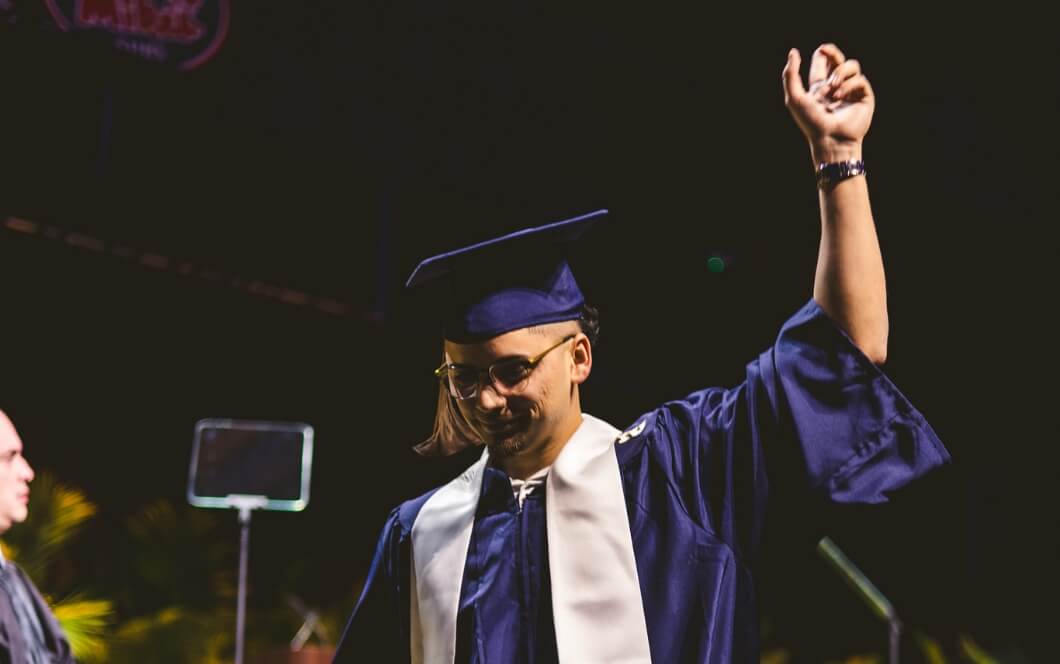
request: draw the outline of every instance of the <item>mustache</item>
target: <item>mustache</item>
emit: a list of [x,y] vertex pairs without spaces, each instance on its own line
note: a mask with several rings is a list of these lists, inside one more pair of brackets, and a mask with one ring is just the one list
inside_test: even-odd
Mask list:
[[486,423],[505,423],[524,418],[528,416],[530,412],[523,410],[513,410],[506,407],[502,409],[483,411],[477,411],[471,414],[471,419],[477,422]]
[[476,418],[475,421],[478,426],[490,431],[501,430],[516,426],[523,424],[528,420],[526,414],[515,414],[508,416],[492,417]]
[[502,425],[510,423],[521,418],[514,416],[509,417],[478,418],[476,418],[476,421],[482,424],[489,425]]
[[474,417],[475,421],[485,424],[505,424],[524,419],[527,417],[527,413],[511,413],[507,415],[479,416]]

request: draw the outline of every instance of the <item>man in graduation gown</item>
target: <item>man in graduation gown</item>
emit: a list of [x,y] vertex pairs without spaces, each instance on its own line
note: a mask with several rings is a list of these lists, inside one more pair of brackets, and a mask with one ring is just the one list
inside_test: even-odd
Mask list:
[[[13,561],[6,560],[0,551],[0,664],[73,664],[74,660],[68,643],[54,615],[32,582]],[[14,524],[24,521],[28,515],[29,485],[35,474],[23,455],[23,443],[7,415],[0,410],[0,536]]]
[[745,380],[734,388],[708,388],[645,413],[622,431],[581,411],[578,388],[590,374],[596,322],[561,251],[607,211],[529,229],[425,260],[408,284],[441,283],[449,290],[438,413],[432,444],[441,448],[484,443],[482,458],[453,482],[397,507],[386,521],[366,583],[334,658],[341,664],[357,662],[632,664],[690,662],[757,662],[757,624],[750,564],[760,540],[773,485],[795,474],[801,486],[823,501],[872,504],[948,459],[948,453],[920,414],[879,369],[885,358],[888,327],[883,270],[860,153],[874,107],[874,94],[856,62],[829,43],[813,52],[807,90],[799,74],[799,52],[791,50],[783,76],[787,106],[808,141],[818,177],[822,232],[813,298],[786,322],[773,345],[747,365]]

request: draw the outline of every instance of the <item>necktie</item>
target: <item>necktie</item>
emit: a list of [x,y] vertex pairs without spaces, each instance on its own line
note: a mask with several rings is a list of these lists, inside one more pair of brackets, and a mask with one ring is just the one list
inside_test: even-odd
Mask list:
[[43,632],[28,592],[19,578],[13,572],[14,564],[5,561],[0,567],[0,590],[8,595],[25,645],[27,664],[47,664],[50,660],[45,643]]

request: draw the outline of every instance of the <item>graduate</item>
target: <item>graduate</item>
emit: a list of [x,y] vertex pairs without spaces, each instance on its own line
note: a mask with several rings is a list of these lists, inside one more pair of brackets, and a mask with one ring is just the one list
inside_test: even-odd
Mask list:
[[456,664],[610,664],[758,662],[758,628],[751,564],[762,535],[774,485],[795,483],[824,503],[875,503],[950,458],[932,428],[879,368],[886,358],[888,326],[883,265],[872,216],[861,149],[874,109],[874,95],[857,62],[827,43],[814,51],[804,87],[797,50],[790,51],[783,76],[786,104],[809,143],[819,189],[822,233],[812,298],[786,322],[771,346],[747,364],[745,379],[735,387],[703,389],[616,427],[580,410],[579,388],[591,373],[597,323],[564,256],[564,248],[606,217],[606,210],[518,232],[427,259],[412,273],[407,286],[431,285],[448,292],[443,322],[444,360],[435,372],[440,382],[435,429],[426,446],[440,452],[481,444],[481,458],[452,482],[395,508],[385,524],[366,583],[337,650],[335,663],[366,661]]

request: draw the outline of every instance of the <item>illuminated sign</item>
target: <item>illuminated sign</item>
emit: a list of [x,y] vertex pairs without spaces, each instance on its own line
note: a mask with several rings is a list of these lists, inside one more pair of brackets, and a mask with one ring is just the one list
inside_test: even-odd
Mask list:
[[219,49],[227,34],[230,15],[230,0],[44,0],[57,25],[64,31],[92,31],[104,33],[112,40],[114,47],[144,59],[172,64],[183,70],[195,68],[210,59]]

